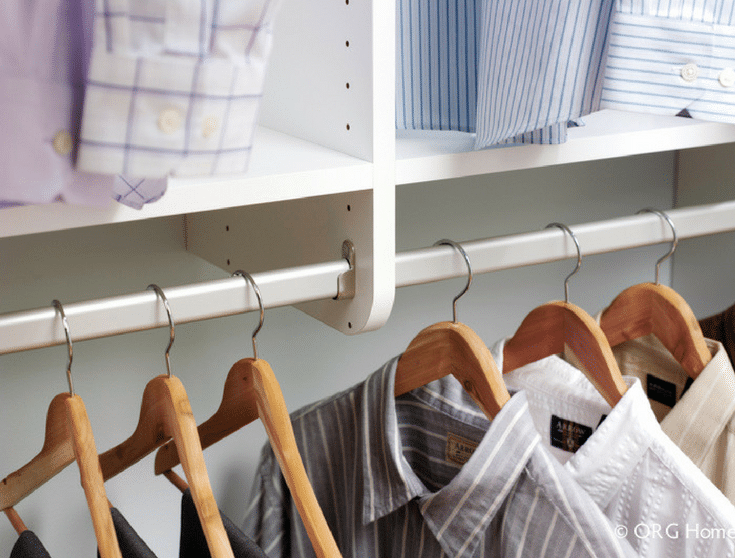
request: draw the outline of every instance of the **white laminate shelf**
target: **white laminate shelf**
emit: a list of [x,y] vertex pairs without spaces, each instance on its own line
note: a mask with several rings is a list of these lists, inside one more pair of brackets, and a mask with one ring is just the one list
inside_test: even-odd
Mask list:
[[59,203],[13,207],[0,210],[0,238],[81,227],[124,222],[250,205],[345,192],[372,189],[372,167],[370,163],[325,147],[265,128],[261,127],[257,130],[248,174],[236,176],[170,180],[166,195],[159,201],[147,205],[140,211],[115,202],[104,208],[92,208]]
[[735,142],[735,125],[707,122],[686,118],[605,110],[583,117],[584,126],[569,129],[567,142],[559,145],[529,145],[486,149],[477,151],[473,150],[474,134],[444,131],[398,131],[396,144],[396,181],[398,185],[484,174],[542,167],[546,166],[627,156],[646,153],[669,151],[725,143]]
[[[104,208],[91,208],[57,203],[0,209],[0,238],[81,227],[133,221],[316,196],[373,189],[373,163],[260,126],[257,133],[248,174],[236,176],[172,180],[163,199],[138,211],[114,202]],[[530,145],[473,151],[474,135],[454,132],[398,131],[396,144],[395,181],[399,185],[571,163],[735,142],[735,125],[706,122],[684,118],[629,113],[606,110],[584,117],[585,126],[569,129],[568,142],[558,145]]]

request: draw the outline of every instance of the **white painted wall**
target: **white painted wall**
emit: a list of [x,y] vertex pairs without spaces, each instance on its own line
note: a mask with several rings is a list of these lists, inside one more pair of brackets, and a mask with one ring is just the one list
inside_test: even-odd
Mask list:
[[[397,203],[398,251],[426,246],[443,237],[465,240],[539,229],[554,220],[571,224],[628,215],[645,206],[672,207],[675,154],[664,153],[410,186],[399,187]],[[31,236],[0,241],[0,313],[49,305],[54,297],[69,302],[141,290],[152,281],[164,287],[226,276],[224,272],[184,252],[180,218]],[[269,310],[259,340],[260,355],[269,361],[277,375],[290,411],[361,381],[386,360],[400,352],[423,326],[451,317],[451,299],[464,283],[458,280],[400,289],[388,324],[377,331],[347,338],[293,308]],[[76,390],[85,400],[100,453],[129,435],[136,425],[144,383],[165,370],[163,352],[169,335],[162,329],[76,344],[73,371]],[[46,407],[54,395],[65,390],[66,348],[57,347],[0,357],[0,477],[32,459],[42,445]],[[258,317],[253,314],[178,326],[171,359],[174,373],[184,381],[197,420],[205,420],[218,406],[228,366],[251,352],[249,337]],[[479,276],[459,306],[459,317],[489,342],[511,333],[534,306],[563,296],[563,279],[574,264],[570,261]],[[74,558],[94,554],[94,535],[74,464],[17,506],[17,511],[55,558]],[[179,493],[165,479],[153,476],[152,456],[106,484],[108,495],[160,558],[178,556]],[[266,439],[261,424],[253,424],[205,451],[210,478],[220,507],[236,522],[241,521],[259,452]],[[581,272],[571,282],[571,300],[594,313],[628,285],[652,279],[655,259],[666,250],[665,245],[585,258]],[[708,290],[709,306],[724,308],[735,295],[720,275]],[[9,554],[16,537],[8,522],[0,517],[0,555]],[[718,274],[717,252],[698,264],[698,276]]]

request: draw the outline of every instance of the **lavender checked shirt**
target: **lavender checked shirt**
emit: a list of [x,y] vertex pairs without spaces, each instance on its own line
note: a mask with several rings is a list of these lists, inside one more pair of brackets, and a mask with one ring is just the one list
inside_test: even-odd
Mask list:
[[7,0],[3,7],[3,37],[0,41],[0,124],[5,132],[0,140],[0,201],[44,204],[60,197],[71,203],[102,205],[112,197],[125,204],[137,208],[164,195],[168,176],[198,176],[246,171],[272,38],[272,25],[280,0]]

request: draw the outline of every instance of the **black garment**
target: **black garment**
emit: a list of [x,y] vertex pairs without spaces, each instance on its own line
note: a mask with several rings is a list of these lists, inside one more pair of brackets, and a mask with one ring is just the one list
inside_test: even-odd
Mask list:
[[35,534],[31,530],[27,530],[20,534],[10,554],[10,558],[50,558],[49,554]]
[[[188,489],[182,497],[181,514],[180,558],[211,558],[206,541],[190,491]],[[156,558],[155,554],[151,551],[117,509],[111,508],[112,517],[123,558]],[[220,512],[221,517],[235,558],[267,558],[266,554],[230,520]],[[11,558],[48,558],[47,554],[21,554],[11,556]]]
[[[155,555],[122,515],[115,507],[110,509],[120,549],[123,558],[156,558]],[[99,550],[97,551],[98,558],[100,558]]]
[[735,364],[735,304],[720,313],[700,320],[699,323],[705,337],[711,339],[721,342],[725,348],[731,361]]
[[[190,491],[188,489],[184,494],[182,500],[180,551],[179,558],[211,558],[205,538]],[[235,558],[267,558],[266,554],[230,520],[220,512],[221,517]]]

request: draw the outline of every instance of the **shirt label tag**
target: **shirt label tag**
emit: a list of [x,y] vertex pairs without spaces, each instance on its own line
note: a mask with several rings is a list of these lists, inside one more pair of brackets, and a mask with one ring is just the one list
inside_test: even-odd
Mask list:
[[472,441],[450,433],[447,436],[447,442],[445,454],[446,460],[463,466],[470,458],[479,444]]
[[677,401],[675,384],[661,379],[647,373],[647,395],[649,399],[673,408]]
[[584,425],[552,415],[551,420],[551,445],[569,452],[574,453],[583,445],[592,434],[593,430],[591,427]]

